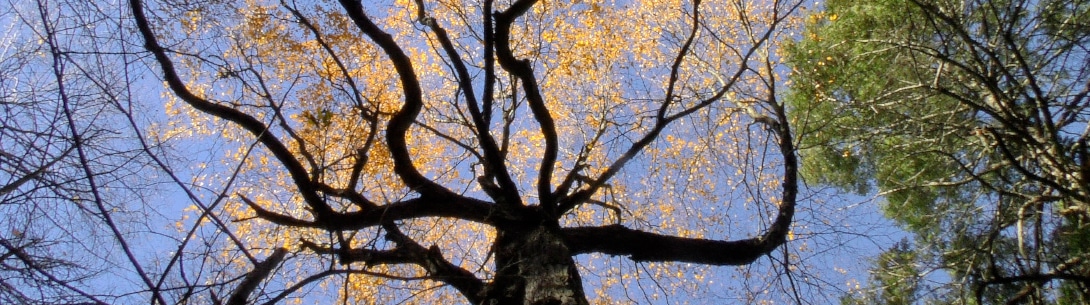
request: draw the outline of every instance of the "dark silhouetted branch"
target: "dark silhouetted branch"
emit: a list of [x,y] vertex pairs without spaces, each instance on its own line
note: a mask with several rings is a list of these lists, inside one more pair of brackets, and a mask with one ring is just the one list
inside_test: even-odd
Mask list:
[[272,270],[276,268],[283,260],[287,253],[287,248],[278,248],[265,260],[255,264],[253,269],[242,281],[237,288],[228,299],[227,305],[243,305],[248,304],[247,300],[260,283],[271,274]]

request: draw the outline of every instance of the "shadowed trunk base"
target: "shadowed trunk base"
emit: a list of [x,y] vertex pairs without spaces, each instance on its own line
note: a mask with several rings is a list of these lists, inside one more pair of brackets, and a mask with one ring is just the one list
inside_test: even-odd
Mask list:
[[495,246],[497,273],[495,279],[486,289],[483,304],[490,305],[515,304],[536,305],[583,305],[588,304],[584,294],[580,277],[571,253],[556,229],[541,226],[527,231],[498,233]]

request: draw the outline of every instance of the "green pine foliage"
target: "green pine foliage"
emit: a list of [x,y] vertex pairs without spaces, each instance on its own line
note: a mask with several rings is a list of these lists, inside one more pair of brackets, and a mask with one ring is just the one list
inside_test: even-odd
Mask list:
[[[1090,290],[1090,264],[1087,249],[1090,168],[1086,152],[1090,109],[1087,63],[1090,46],[1090,5],[1082,1],[833,0],[826,3],[823,11],[813,12],[799,41],[788,46],[792,88],[787,97],[799,135],[804,177],[809,184],[827,185],[855,193],[881,195],[885,215],[916,236],[915,242],[900,242],[875,260],[870,286],[844,299],[844,303],[916,304],[921,303],[959,304],[994,303],[1086,303]],[[948,280],[923,281],[921,274],[940,274]]]

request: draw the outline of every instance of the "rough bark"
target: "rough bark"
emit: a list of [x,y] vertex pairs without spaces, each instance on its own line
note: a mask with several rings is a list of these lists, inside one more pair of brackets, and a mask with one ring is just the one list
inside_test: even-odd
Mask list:
[[497,270],[496,277],[486,290],[483,304],[520,304],[533,305],[588,304],[584,294],[580,277],[571,253],[562,238],[557,227],[544,225],[525,231],[508,231],[499,233],[494,247]]

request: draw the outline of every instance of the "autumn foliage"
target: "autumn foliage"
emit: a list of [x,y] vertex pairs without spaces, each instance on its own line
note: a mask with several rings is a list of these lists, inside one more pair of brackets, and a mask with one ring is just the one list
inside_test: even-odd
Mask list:
[[[343,285],[331,290],[345,299],[384,302],[406,297],[399,289],[419,290],[433,299],[530,303],[583,304],[609,287],[584,287],[580,275],[601,265],[593,261],[575,263],[578,254],[606,254],[643,262],[687,262],[712,265],[744,265],[775,250],[788,239],[798,188],[793,143],[783,104],[777,100],[777,41],[791,28],[799,3],[723,1],[617,3],[508,1],[400,1],[392,4],[263,2],[209,2],[192,6],[131,0],[131,6],[141,36],[172,95],[169,107],[178,121],[162,133],[222,137],[230,148],[221,170],[205,183],[232,183],[223,208],[194,207],[195,211],[231,220],[219,226],[233,236],[216,259],[243,272],[272,260],[259,259],[280,248],[292,254],[268,281],[290,283],[284,293],[244,294],[240,300],[277,301],[314,282]],[[604,278],[622,277],[620,269],[607,267]],[[734,220],[739,210],[752,216]],[[455,288],[431,290],[436,284]]]

